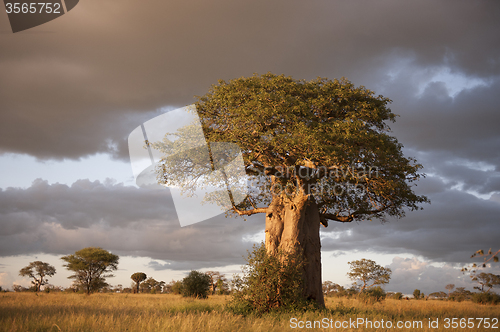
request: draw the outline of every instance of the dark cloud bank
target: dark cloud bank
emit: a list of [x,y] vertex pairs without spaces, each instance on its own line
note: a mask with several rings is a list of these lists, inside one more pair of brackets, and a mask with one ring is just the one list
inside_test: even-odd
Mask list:
[[[445,65],[455,73],[486,79],[498,77],[500,66],[499,4],[493,1],[325,1],[229,1],[225,0],[172,2],[152,1],[145,3],[130,0],[117,3],[91,0],[81,4],[71,14],[38,28],[15,34],[0,34],[0,106],[2,117],[0,124],[0,149],[5,152],[26,153],[43,159],[77,158],[99,152],[107,152],[125,160],[127,156],[125,140],[130,130],[151,117],[156,110],[167,105],[180,106],[192,103],[195,95],[202,95],[219,79],[228,79],[270,71],[307,79],[319,76],[332,78],[346,76],[356,84],[378,89],[401,59],[409,59],[405,66],[413,71],[399,77],[400,82],[392,82],[391,86],[415,90],[413,74]],[[453,110],[447,101],[431,99],[413,106],[423,115],[415,114],[422,122],[437,105],[440,120]],[[428,135],[419,145],[448,144]],[[460,107],[467,112],[482,112],[470,99],[470,104]],[[396,100],[408,97],[390,89],[386,95]],[[439,126],[441,122],[427,121],[419,128]],[[493,124],[482,116],[471,123],[476,127],[479,122]],[[6,33],[9,29],[7,21],[2,21],[0,27]],[[487,90],[483,93],[492,98],[494,90]],[[406,115],[406,111],[398,109],[397,113]],[[462,132],[465,140],[469,132]]]
[[[0,256],[42,252],[64,255],[87,246],[100,246],[123,255],[144,256],[167,261],[170,265],[154,265],[154,269],[188,269],[193,266],[204,267],[242,263],[242,255],[253,245],[242,238],[264,230],[263,215],[244,220],[239,218],[226,218],[222,215],[188,227],[180,228],[168,191],[155,191],[96,181],[80,180],[70,186],[59,184],[51,184],[37,179],[29,189],[10,188],[0,191],[0,219],[2,223],[0,230]],[[500,202],[492,200],[483,200],[462,192],[445,189],[440,180],[429,179],[424,181],[423,192],[436,191],[428,196],[436,202],[421,211],[409,213],[406,218],[399,220],[389,220],[383,224],[377,221],[348,224],[333,223],[327,228],[322,228],[323,249],[346,252],[369,251],[392,254],[409,253],[422,256],[430,260],[459,263],[466,262],[471,253],[480,248],[497,246],[497,217],[500,212]]]
[[[75,159],[103,151],[125,161],[129,158],[125,138],[134,127],[161,112],[161,108],[188,105],[219,79],[228,79],[271,71],[305,79],[346,76],[357,85],[363,85],[394,100],[392,110],[401,117],[392,126],[394,135],[405,145],[406,155],[416,157],[428,175],[416,189],[433,201],[422,211],[409,213],[403,220],[389,220],[383,225],[376,221],[353,224],[334,224],[323,230],[323,250],[370,250],[383,253],[413,253],[434,261],[465,262],[473,251],[498,246],[500,202],[500,140],[498,102],[500,87],[500,4],[495,1],[239,1],[189,1],[179,2],[97,1],[87,0],[69,14],[39,28],[42,34],[29,30],[16,34],[0,33],[0,151],[28,154],[43,159]],[[38,179],[29,189],[5,189],[0,192],[0,256],[41,252],[66,254],[90,245],[100,246],[127,255],[149,256],[172,264],[152,264],[153,269],[184,269],[242,263],[241,257],[252,244],[242,240],[243,235],[254,234],[264,228],[262,216],[241,220],[221,217],[180,229],[168,194],[141,190],[116,184],[81,180],[70,186],[47,183]],[[457,94],[450,93],[454,81],[441,82],[436,74],[445,69],[451,76],[465,78]],[[9,31],[6,21],[0,21],[0,30]],[[397,261],[395,267],[411,263]]]

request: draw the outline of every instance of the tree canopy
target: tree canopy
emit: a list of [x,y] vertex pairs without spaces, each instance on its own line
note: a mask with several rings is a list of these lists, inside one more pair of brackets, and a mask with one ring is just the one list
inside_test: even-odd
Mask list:
[[26,276],[32,278],[32,283],[34,287],[36,292],[40,291],[40,287],[47,284],[49,280],[44,277],[52,277],[56,272],[56,268],[49,264],[41,261],[36,261],[34,262],[30,262],[29,265],[21,269],[19,273],[20,276]]
[[182,284],[182,292],[183,296],[188,297],[207,298],[211,282],[210,276],[204,273],[197,271],[193,270],[183,279]]
[[105,278],[114,276],[110,272],[117,270],[119,258],[118,256],[113,254],[108,251],[98,247],[88,247],[75,252],[75,254],[64,256],[60,259],[66,261],[65,267],[69,270],[75,273],[69,277],[71,279],[75,279],[76,284],[81,287],[89,294],[98,290],[106,286]]
[[136,283],[135,288],[136,286],[136,293],[140,293],[139,292],[140,283],[146,280],[147,279],[147,275],[145,273],[141,272],[137,272],[131,275],[131,279]]
[[388,283],[392,272],[390,268],[385,268],[375,263],[375,261],[367,259],[358,260],[349,262],[348,263],[350,266],[350,270],[347,274],[350,279],[354,281],[359,281],[362,283],[361,290],[362,291],[366,289],[375,285],[379,285]]
[[[282,191],[293,192],[307,184],[308,194],[312,194],[319,206],[322,223],[326,226],[328,220],[346,222],[387,215],[401,217],[405,214],[403,208],[417,209],[419,203],[427,202],[427,198],[413,193],[410,183],[422,176],[417,172],[423,167],[412,159],[403,156],[401,144],[389,134],[390,129],[385,121],[394,121],[396,117],[387,106],[392,100],[375,94],[363,86],[356,87],[346,79],[332,80],[320,78],[310,81],[298,80],[282,75],[265,74],[260,76],[236,79],[228,83],[222,80],[205,95],[198,98],[196,105],[207,141],[234,143],[241,148],[246,174],[253,176],[251,186],[255,189],[242,202],[231,207],[232,212],[242,215],[249,215],[269,211],[264,207],[270,205],[277,188]],[[196,161],[196,154],[184,154],[171,164],[166,157],[159,165],[159,182],[169,186],[178,186],[188,190],[194,190],[197,181],[218,165],[216,158]],[[183,139],[172,142],[166,137],[164,141],[153,144],[154,148],[172,153],[176,145],[182,145],[193,139],[193,131],[185,130],[176,134]],[[210,164],[202,170],[192,165]],[[225,189],[226,183],[213,184]]]
[[[480,272],[482,273],[477,274],[472,277],[472,280],[477,282],[480,286],[474,286],[474,289],[480,290],[482,292],[488,292],[494,287],[499,287],[500,285],[500,275],[496,275],[491,273]],[[486,286],[486,291],[485,289]]]

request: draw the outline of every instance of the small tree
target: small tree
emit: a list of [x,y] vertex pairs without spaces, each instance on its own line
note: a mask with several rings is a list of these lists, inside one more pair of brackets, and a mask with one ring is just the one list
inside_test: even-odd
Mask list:
[[141,283],[141,291],[144,293],[150,293],[154,294],[163,292],[162,291],[162,289],[165,284],[166,283],[162,281],[158,281],[151,277]]
[[221,276],[223,276],[220,272],[216,271],[208,271],[204,273],[210,277],[211,284],[210,285],[210,290],[212,295],[215,294],[217,286],[217,282]]
[[403,294],[401,292],[397,292],[393,294],[392,298],[397,300],[401,300],[403,298]]
[[441,299],[445,298],[450,295],[448,293],[448,295],[444,292],[442,291],[438,291],[440,292],[434,292],[429,294],[429,298],[430,297]]
[[453,284],[449,284],[445,286],[445,289],[449,290],[448,291],[448,298],[449,296],[451,291],[454,289],[455,285]]
[[183,279],[182,283],[183,287],[182,288],[182,292],[183,296],[188,297],[207,298],[210,286],[210,277],[204,273],[197,271],[191,271],[188,276]]
[[418,300],[419,299],[421,298],[421,291],[419,289],[415,289],[413,292],[413,294],[414,298]]
[[338,284],[334,283],[331,281],[324,281],[323,284],[323,292],[325,296],[330,296],[338,293],[339,292],[344,290],[344,287],[343,287]]
[[362,302],[366,304],[373,304],[377,302],[380,302],[385,299],[386,295],[385,291],[379,286],[375,286],[377,287],[372,287],[358,294],[357,299]]
[[355,282],[359,281],[362,283],[361,292],[367,288],[371,287],[375,285],[387,284],[389,282],[390,278],[392,272],[390,268],[385,268],[379,265],[374,261],[367,259],[355,260],[357,261],[347,262],[350,266],[351,271],[347,273],[348,277]]
[[221,276],[217,281],[217,286],[216,294],[219,295],[225,295],[229,294],[229,288],[227,280],[224,276]]
[[183,289],[183,285],[182,281],[178,280],[180,281],[172,281],[171,286],[171,292],[174,294],[182,294]]
[[56,273],[56,269],[52,266],[47,263],[39,261],[31,262],[30,261],[29,265],[21,269],[19,273],[20,276],[25,276],[29,277],[33,279],[31,282],[36,292],[40,291],[41,286],[48,284],[48,279],[45,279],[45,277],[52,277]]
[[61,259],[67,262],[64,266],[69,270],[74,272],[74,274],[67,278],[74,279],[77,286],[82,288],[89,294],[106,286],[105,278],[114,276],[111,274],[106,274],[118,269],[117,268],[119,257],[101,248],[89,247],[75,252],[75,254],[64,256]]
[[131,279],[136,283],[135,285],[135,289],[136,293],[140,293],[139,292],[140,283],[146,280],[147,276],[145,273],[141,272],[137,272],[131,275]]

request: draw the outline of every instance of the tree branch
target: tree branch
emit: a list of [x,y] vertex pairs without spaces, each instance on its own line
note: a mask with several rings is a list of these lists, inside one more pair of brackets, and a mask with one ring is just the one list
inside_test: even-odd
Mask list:
[[383,206],[379,208],[372,210],[359,210],[352,213],[348,215],[344,215],[327,213],[320,213],[320,219],[322,224],[327,228],[328,224],[326,220],[327,219],[339,222],[351,222],[353,221],[355,217],[362,215],[369,215],[378,213],[382,212],[388,208],[390,207],[388,206]]
[[233,212],[234,211],[239,215],[241,216],[244,215],[248,216],[259,213],[265,213],[269,212],[269,209],[267,208],[256,208],[249,210],[240,210],[234,206],[232,208]]

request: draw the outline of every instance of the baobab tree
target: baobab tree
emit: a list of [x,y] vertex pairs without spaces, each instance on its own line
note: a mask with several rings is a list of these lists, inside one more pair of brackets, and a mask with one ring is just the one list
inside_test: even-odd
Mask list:
[[[241,152],[250,189],[243,201],[233,200],[234,190],[228,195],[231,199],[229,213],[244,217],[262,213],[266,215],[265,242],[267,253],[274,254],[281,250],[289,252],[299,251],[306,261],[303,272],[303,296],[324,306],[321,277],[320,225],[327,227],[330,221],[345,223],[373,218],[403,217],[406,209],[412,210],[419,209],[419,204],[428,201],[426,197],[416,195],[412,189],[412,182],[419,179],[422,166],[413,159],[404,157],[401,144],[389,134],[388,121],[395,121],[395,116],[388,107],[390,100],[362,87],[356,87],[346,79],[339,80],[317,79],[310,81],[297,80],[283,75],[277,76],[269,73],[264,75],[219,82],[205,95],[197,98],[196,106],[206,141],[210,144],[222,141],[237,144]],[[180,187],[189,193],[211,181],[209,173],[215,169],[223,170],[220,166],[234,158],[240,152],[228,149],[222,153],[212,149],[210,158],[195,149],[187,152],[185,148],[192,135],[188,127],[175,133],[178,139],[170,140],[167,134],[162,142],[154,142],[151,146],[165,153],[165,157],[157,165],[158,182],[163,185]],[[229,173],[224,180],[214,179],[210,185],[219,187],[221,191],[241,184],[241,179],[233,179]],[[206,199],[217,201],[216,192]]]

